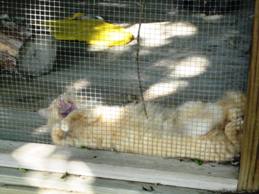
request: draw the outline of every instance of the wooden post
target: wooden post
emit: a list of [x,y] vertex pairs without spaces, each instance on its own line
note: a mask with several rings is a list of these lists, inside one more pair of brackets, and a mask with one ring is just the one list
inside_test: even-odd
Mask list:
[[248,88],[247,99],[247,106],[243,138],[242,141],[241,158],[239,178],[238,188],[239,190],[252,191],[259,190],[259,0],[255,0],[255,12],[253,33],[252,50],[251,62],[249,72]]

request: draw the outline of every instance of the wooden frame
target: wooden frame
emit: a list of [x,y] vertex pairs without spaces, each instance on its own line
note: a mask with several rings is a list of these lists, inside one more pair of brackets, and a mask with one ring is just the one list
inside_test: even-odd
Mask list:
[[252,52],[250,69],[249,73],[247,107],[245,122],[245,128],[242,141],[241,160],[239,179],[238,189],[243,190],[250,191],[259,190],[259,0],[255,0],[255,9],[254,26],[253,33]]

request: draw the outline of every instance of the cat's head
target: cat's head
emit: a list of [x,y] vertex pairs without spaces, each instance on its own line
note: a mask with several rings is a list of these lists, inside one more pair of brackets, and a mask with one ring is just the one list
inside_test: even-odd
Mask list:
[[41,116],[47,119],[48,119],[48,123],[50,124],[54,122],[60,121],[66,117],[73,111],[77,109],[77,107],[75,103],[72,99],[69,98],[64,96],[61,96],[54,100],[53,100],[49,107],[41,109],[38,112]]

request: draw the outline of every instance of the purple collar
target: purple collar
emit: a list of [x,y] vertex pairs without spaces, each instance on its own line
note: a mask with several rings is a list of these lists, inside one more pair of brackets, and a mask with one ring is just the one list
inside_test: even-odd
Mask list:
[[70,114],[70,113],[76,109],[77,109],[74,103],[73,102],[68,100],[69,101],[66,101],[62,99],[60,99],[58,106],[59,114],[64,118]]

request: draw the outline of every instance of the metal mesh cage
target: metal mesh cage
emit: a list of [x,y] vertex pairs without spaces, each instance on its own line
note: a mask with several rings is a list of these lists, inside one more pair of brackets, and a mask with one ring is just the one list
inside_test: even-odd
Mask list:
[[242,122],[245,97],[241,93],[246,90],[247,75],[250,49],[251,29],[253,14],[253,1],[235,0],[170,0],[137,0],[133,1],[121,0],[65,1],[28,0],[24,1],[1,1],[0,52],[0,135],[2,139],[32,142],[66,144],[76,146],[170,157],[185,157],[216,161],[228,160],[239,154],[239,134],[242,129]]

